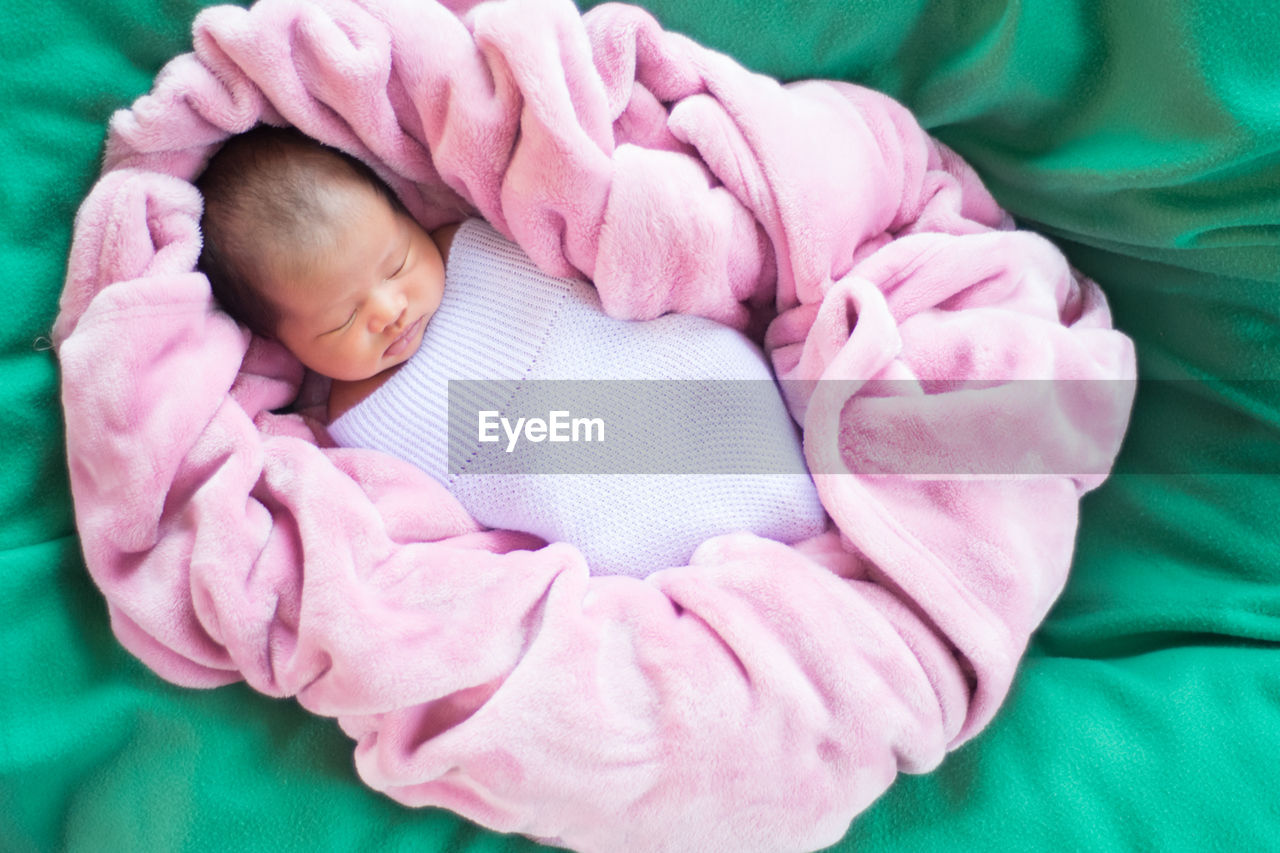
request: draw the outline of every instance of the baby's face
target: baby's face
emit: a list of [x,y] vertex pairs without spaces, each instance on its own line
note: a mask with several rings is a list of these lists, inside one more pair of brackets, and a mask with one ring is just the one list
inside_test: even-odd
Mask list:
[[407,360],[418,349],[427,324],[441,302],[444,286],[444,267],[440,251],[427,232],[410,217],[395,210],[371,188],[341,190],[347,212],[330,251],[304,273],[296,272],[273,284],[272,293],[282,313],[276,335],[308,368],[333,379],[354,381],[371,377]]

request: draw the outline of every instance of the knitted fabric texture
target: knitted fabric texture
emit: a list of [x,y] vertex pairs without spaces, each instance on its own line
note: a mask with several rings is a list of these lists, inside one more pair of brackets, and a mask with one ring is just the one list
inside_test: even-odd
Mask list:
[[[449,251],[444,296],[416,354],[388,382],[329,426],[331,436],[340,445],[377,449],[411,461],[447,487],[478,522],[492,528],[519,530],[579,547],[595,574],[645,575],[668,566],[686,565],[699,543],[719,534],[745,531],[790,544],[823,532],[827,518],[805,466],[798,436],[762,353],[742,333],[697,316],[669,315],[645,322],[621,320],[605,315],[594,288],[584,282],[543,274],[522,251],[481,220],[468,220],[459,230]],[[600,433],[581,432],[595,447],[553,447],[551,442],[523,443],[509,429],[518,414],[568,412],[570,407],[599,417]],[[502,431],[491,418],[493,442],[482,447],[476,416],[485,411],[511,416]]]

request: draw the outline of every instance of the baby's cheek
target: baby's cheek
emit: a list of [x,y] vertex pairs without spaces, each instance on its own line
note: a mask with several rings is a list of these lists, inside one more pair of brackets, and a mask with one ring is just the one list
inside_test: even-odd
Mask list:
[[353,332],[337,351],[335,355],[345,363],[354,364],[368,358],[368,352],[367,335],[353,330]]
[[382,357],[387,345],[386,341],[381,337],[370,334],[362,335],[348,357],[354,362],[359,362],[373,366],[381,366]]

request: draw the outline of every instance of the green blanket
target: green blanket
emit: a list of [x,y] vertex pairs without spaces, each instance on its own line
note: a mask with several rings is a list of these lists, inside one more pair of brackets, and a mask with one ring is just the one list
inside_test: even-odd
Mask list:
[[[926,777],[903,777],[854,825],[838,850],[1137,850],[1274,849],[1280,836],[1280,797],[1272,771],[1280,748],[1280,476],[1280,13],[1270,0],[942,0],[782,3],[721,0],[647,0],[660,21],[775,77],[840,77],[884,90],[912,107],[924,125],[973,163],[1003,204],[1026,224],[1057,239],[1076,265],[1104,285],[1119,325],[1137,340],[1142,383],[1118,475],[1084,501],[1076,566],[1061,601],[1036,636],[1007,703],[989,729]],[[350,743],[333,723],[238,686],[205,692],[175,688],[146,670],[114,642],[102,599],[83,570],[67,484],[55,360],[43,341],[56,310],[75,209],[96,176],[106,117],[148,89],[162,62],[186,48],[198,0],[88,0],[43,4],[10,2],[0,34],[0,137],[7,160],[0,169],[0,285],[11,299],[3,327],[5,434],[0,520],[0,850],[531,850],[532,842],[485,832],[445,812],[408,810],[361,786],[354,773]]]

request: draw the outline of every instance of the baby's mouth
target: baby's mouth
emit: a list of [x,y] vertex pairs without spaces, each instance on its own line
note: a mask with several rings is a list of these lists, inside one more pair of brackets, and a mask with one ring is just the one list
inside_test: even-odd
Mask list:
[[425,321],[425,317],[420,317],[402,332],[388,347],[384,352],[384,356],[389,358],[396,357],[404,353],[412,344],[418,331]]

